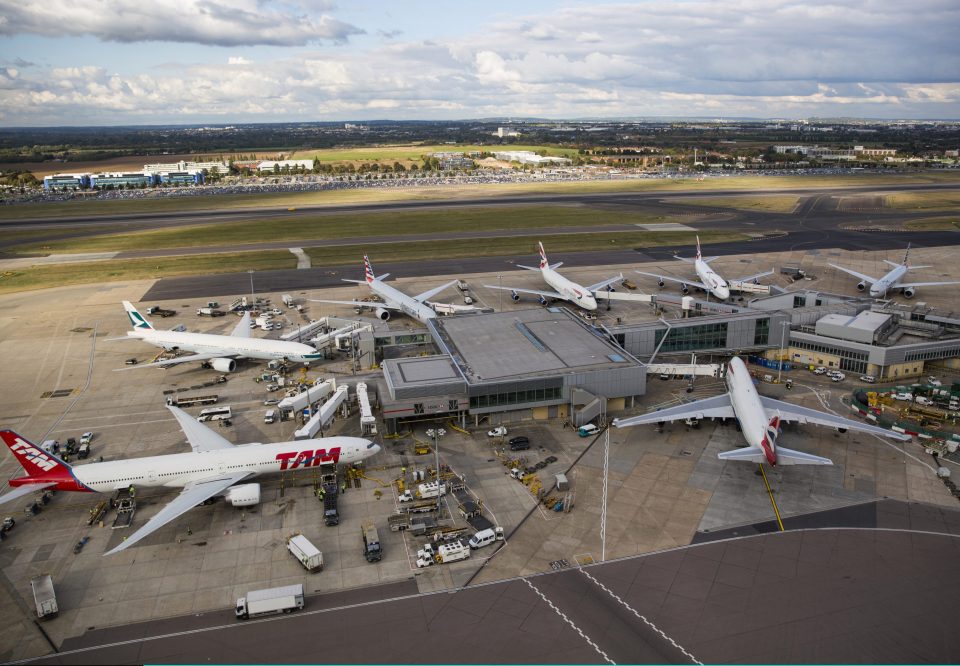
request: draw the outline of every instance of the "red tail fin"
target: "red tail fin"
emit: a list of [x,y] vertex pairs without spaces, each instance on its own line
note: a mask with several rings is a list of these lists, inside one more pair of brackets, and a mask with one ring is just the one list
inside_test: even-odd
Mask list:
[[375,276],[367,255],[364,255],[365,279],[367,283],[371,283],[375,280]]
[[540,264],[540,269],[542,270],[549,267],[549,264],[543,247],[542,242],[539,242]]
[[55,480],[65,472],[69,477],[69,466],[51,453],[46,453],[25,438],[12,431],[4,430],[0,432],[0,437],[15,456],[29,477]]
[[702,259],[701,249],[700,244],[699,237],[697,234],[696,239],[696,249],[697,247],[696,255],[696,259],[698,260]]

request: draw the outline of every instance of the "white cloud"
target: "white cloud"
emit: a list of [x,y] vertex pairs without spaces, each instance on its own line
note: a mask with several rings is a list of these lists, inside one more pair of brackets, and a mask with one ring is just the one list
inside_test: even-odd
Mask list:
[[241,56],[232,56],[228,58],[228,65],[249,65],[253,62]]

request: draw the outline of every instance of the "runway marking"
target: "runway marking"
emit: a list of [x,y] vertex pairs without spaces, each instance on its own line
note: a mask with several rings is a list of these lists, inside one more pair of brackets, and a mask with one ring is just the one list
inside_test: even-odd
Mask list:
[[523,582],[527,584],[543,601],[547,603],[556,614],[568,624],[607,662],[616,666],[616,662],[612,661],[591,639],[584,634],[582,630],[578,627],[534,585],[526,578],[522,578]]
[[648,626],[659,634],[672,645],[690,659],[692,663],[702,666],[702,663],[649,620],[628,604],[621,598],[581,567],[578,571],[587,577]]

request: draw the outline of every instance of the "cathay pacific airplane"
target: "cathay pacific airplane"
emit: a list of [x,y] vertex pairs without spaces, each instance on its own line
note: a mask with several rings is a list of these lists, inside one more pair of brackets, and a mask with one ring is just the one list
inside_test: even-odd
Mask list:
[[772,274],[772,270],[733,280],[729,283],[718,274],[708,265],[718,257],[702,258],[699,239],[697,235],[696,242],[697,251],[694,259],[679,257],[673,257],[679,260],[694,264],[694,269],[700,281],[679,279],[659,274],[654,274],[641,271],[634,271],[639,274],[657,278],[660,287],[664,287],[664,279],[681,284],[682,292],[686,294],[690,285],[707,291],[721,301],[730,298],[731,282],[735,289],[738,285]]
[[622,274],[587,287],[582,286],[569,280],[558,273],[555,269],[563,264],[560,262],[550,265],[547,259],[542,243],[538,243],[540,256],[540,263],[538,268],[518,264],[518,267],[533,271],[540,271],[542,279],[556,291],[547,291],[489,285],[484,287],[500,290],[510,291],[512,300],[518,301],[521,293],[537,296],[542,304],[546,304],[548,299],[566,300],[588,311],[592,311],[597,309],[595,294],[598,290],[608,287],[614,283],[623,280]]
[[808,423],[836,428],[841,432],[855,430],[907,442],[912,437],[893,431],[759,395],[747,368],[741,358],[735,357],[728,363],[726,377],[727,393],[721,395],[634,417],[613,420],[613,425],[619,428],[645,424],[666,422],[692,418],[737,418],[748,447],[718,453],[718,459],[786,465],[806,464],[833,465],[830,459],[778,446],[776,442],[782,422]]
[[862,280],[857,285],[858,291],[864,291],[869,284],[869,293],[872,298],[884,298],[889,290],[900,289],[904,297],[909,299],[913,297],[918,286],[936,286],[958,284],[960,283],[955,281],[941,282],[900,282],[909,270],[921,268],[930,268],[930,266],[910,266],[908,262],[910,246],[909,243],[902,263],[898,264],[887,260],[882,260],[894,268],[881,278],[874,278],[844,267],[830,263],[828,265]]
[[25,438],[10,430],[0,430],[0,436],[27,474],[8,481],[14,490],[0,497],[2,504],[48,488],[64,491],[109,493],[132,486],[180,488],[181,492],[144,525],[106,555],[124,550],[208,499],[221,496],[235,507],[257,505],[260,500],[260,484],[248,482],[261,475],[289,470],[358,462],[377,453],[381,447],[366,439],[340,436],[266,444],[235,445],[178,408],[168,407],[178,421],[192,448],[191,452],[71,466],[53,454],[45,452]]
[[383,299],[384,303],[372,303],[368,301],[351,301],[319,299],[309,299],[315,302],[348,305],[352,305],[356,307],[374,307],[377,317],[384,321],[390,320],[391,311],[399,311],[424,323],[428,320],[438,317],[436,311],[430,306],[429,299],[458,281],[454,280],[415,296],[409,296],[382,281],[390,274],[388,272],[380,276],[375,276],[368,257],[364,255],[364,263],[365,281],[344,279],[345,282],[351,282],[359,284],[367,284],[372,292]]
[[250,314],[246,312],[230,335],[205,334],[155,329],[130,302],[124,301],[123,305],[134,328],[127,333],[128,338],[138,339],[169,351],[182,350],[195,353],[189,355],[142,365],[132,365],[118,370],[168,366],[193,361],[208,361],[218,372],[233,372],[236,367],[236,358],[247,358],[269,360],[286,360],[296,363],[308,363],[325,358],[314,347],[296,342],[251,337]]

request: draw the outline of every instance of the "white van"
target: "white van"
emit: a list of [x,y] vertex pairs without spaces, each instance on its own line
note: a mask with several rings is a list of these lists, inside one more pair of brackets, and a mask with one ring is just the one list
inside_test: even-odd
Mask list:
[[272,409],[266,412],[264,418],[264,423],[269,424],[274,423],[276,419],[276,410]]
[[490,544],[498,540],[503,540],[503,527],[490,528],[476,532],[469,540],[468,544],[470,548],[475,550]]

